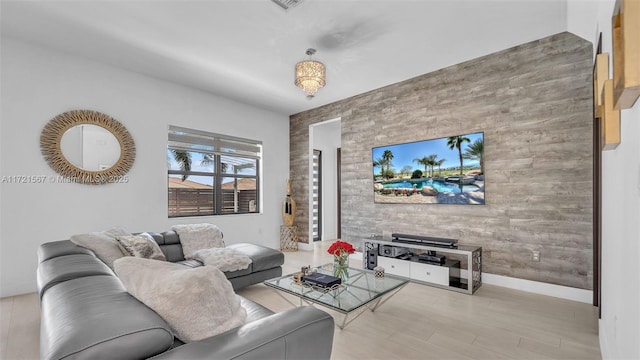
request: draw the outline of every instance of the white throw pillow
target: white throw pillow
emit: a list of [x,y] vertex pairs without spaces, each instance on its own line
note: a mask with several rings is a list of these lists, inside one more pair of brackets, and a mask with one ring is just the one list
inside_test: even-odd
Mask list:
[[117,236],[130,235],[130,233],[118,228],[105,231],[72,235],[69,240],[77,245],[93,251],[95,255],[111,268],[113,268],[113,262],[117,259],[126,256],[119,247],[116,238]]
[[150,234],[146,233],[142,233],[137,235],[131,235],[119,236],[116,238],[123,251],[124,252],[131,256],[146,258],[157,260],[166,261],[166,258],[159,246]]
[[124,257],[114,261],[115,271],[129,293],[159,314],[172,328],[179,339],[185,342],[198,341],[224,332],[244,324],[246,317],[246,311],[241,305],[240,299],[234,292],[231,284],[219,269],[209,266],[204,266],[193,268],[174,263],[134,257]]
[[245,254],[238,251],[232,248],[210,248],[196,251],[193,255],[193,258],[201,262],[206,265],[214,266],[224,272],[230,272],[247,269],[252,262],[251,258]]
[[198,224],[175,225],[171,228],[179,235],[182,248],[185,259],[192,259],[195,252],[199,250],[211,248],[220,248],[225,246],[224,243],[222,233],[216,225],[206,223]]

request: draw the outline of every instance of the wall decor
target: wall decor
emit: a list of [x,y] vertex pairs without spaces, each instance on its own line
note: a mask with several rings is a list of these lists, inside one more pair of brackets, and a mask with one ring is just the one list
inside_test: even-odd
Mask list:
[[292,180],[287,178],[287,194],[285,199],[282,204],[282,208],[283,220],[285,226],[293,226],[295,221],[296,203],[292,196]]
[[593,74],[593,82],[594,90],[593,88],[594,104],[594,118],[602,118],[602,96],[604,88],[604,83],[609,77],[609,53],[601,53],[596,55]]
[[613,95],[614,107],[619,110],[631,108],[640,95],[640,1],[636,0],[617,0],[614,9],[612,21],[613,63],[613,84],[614,90]]
[[40,142],[41,151],[47,162],[55,171],[63,177],[63,182],[71,182],[95,185],[116,182],[127,182],[126,174],[132,167],[135,157],[136,150],[134,141],[124,125],[111,117],[102,113],[90,110],[72,110],[58,115],[47,123],[41,133]]
[[614,108],[614,81],[610,79],[604,81],[604,90],[602,94],[602,113],[601,120],[602,126],[601,130],[602,138],[601,144],[602,146],[602,150],[611,150],[617,148],[621,141],[620,112],[621,111]]
[[601,150],[609,150],[614,149],[620,144],[620,110],[616,110],[614,106],[614,81],[609,78],[609,53],[602,53],[596,55],[593,73],[594,117],[601,118]]

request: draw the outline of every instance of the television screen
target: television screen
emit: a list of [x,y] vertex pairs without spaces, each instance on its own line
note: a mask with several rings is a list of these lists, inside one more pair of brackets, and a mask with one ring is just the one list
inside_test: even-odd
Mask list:
[[375,203],[446,204],[468,204],[481,205],[485,204],[485,184],[483,155],[484,153],[484,134],[480,132],[407,143],[372,148],[374,191]]

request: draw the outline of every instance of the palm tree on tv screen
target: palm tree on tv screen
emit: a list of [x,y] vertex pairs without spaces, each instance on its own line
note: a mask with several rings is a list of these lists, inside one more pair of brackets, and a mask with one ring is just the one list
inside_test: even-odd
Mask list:
[[427,155],[428,161],[428,165],[430,166],[431,170],[431,177],[435,176],[434,175],[434,166],[438,165],[437,164],[437,159],[438,155],[436,154],[432,154],[428,156]]
[[481,168],[481,173],[484,174],[484,165],[483,156],[484,150],[483,143],[483,139],[478,139],[469,145],[468,145],[463,156],[465,159],[478,160]]
[[464,142],[468,142],[472,141],[468,138],[464,136],[454,136],[452,137],[448,137],[447,141],[447,145],[452,151],[455,147],[457,149],[459,154],[460,168],[460,175],[463,175],[463,157],[461,147]]
[[[381,168],[380,172],[381,170],[380,176],[383,177],[384,175],[384,166],[385,160],[381,157],[373,160],[373,167],[379,167]],[[375,174],[375,171],[374,172]]]
[[438,160],[437,162],[438,155],[436,154],[430,154],[432,155],[425,156],[421,158],[417,158],[413,160],[415,162],[424,165],[425,169],[424,173],[428,176],[429,172],[428,173],[429,168],[431,169],[430,174],[431,177],[435,176],[434,175],[434,166],[438,165]]
[[413,159],[413,161],[424,166],[425,169],[424,174],[426,174],[428,177],[428,171],[429,159],[427,156],[423,156],[425,157]]
[[384,172],[384,176],[387,176],[388,178],[388,175],[390,168],[392,165],[391,161],[394,157],[393,152],[390,150],[385,150],[382,156],[382,158],[384,161],[384,165],[386,165],[386,172]]
[[438,166],[439,170],[439,177],[441,173],[441,165],[447,160],[445,159],[440,159],[435,162],[435,165]]

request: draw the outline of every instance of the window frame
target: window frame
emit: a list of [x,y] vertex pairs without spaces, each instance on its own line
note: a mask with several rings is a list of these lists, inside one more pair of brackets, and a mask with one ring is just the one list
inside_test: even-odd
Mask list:
[[[195,171],[173,170],[169,165],[167,171],[167,193],[168,199],[167,210],[168,218],[190,217],[197,216],[241,215],[262,213],[261,198],[261,191],[262,141],[255,140],[169,125],[168,130],[167,155],[171,150],[184,151],[193,153],[210,154],[214,164],[212,172],[204,171]],[[188,213],[183,215],[171,212],[171,189],[169,179],[172,175],[212,177],[212,189],[213,211],[202,213]],[[241,211],[238,194],[240,194],[237,183],[234,187],[232,205],[234,211],[227,211],[228,207],[225,207],[225,190],[222,186],[225,179],[232,179],[231,182],[247,179],[255,179],[255,211],[250,210],[254,207],[248,202],[248,211]],[[244,174],[222,171],[224,162],[229,164],[229,158],[248,159],[255,159],[255,174]],[[237,163],[231,167],[237,170]]]

